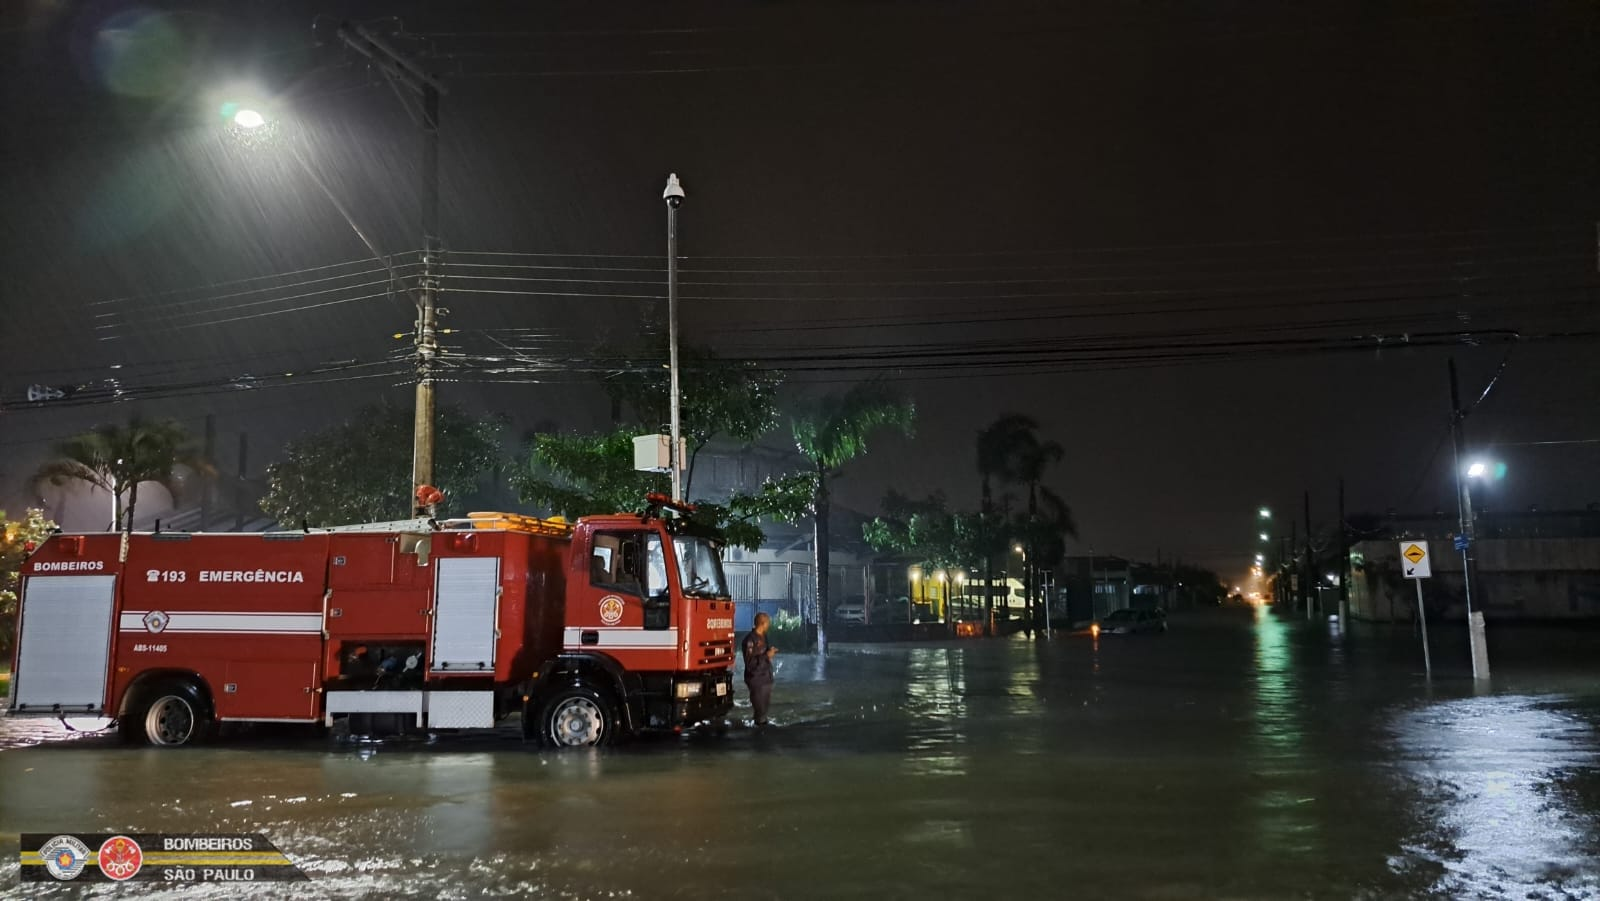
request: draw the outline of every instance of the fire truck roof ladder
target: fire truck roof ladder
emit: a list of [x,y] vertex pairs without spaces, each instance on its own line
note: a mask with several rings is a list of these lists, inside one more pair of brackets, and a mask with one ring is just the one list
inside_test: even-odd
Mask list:
[[428,517],[421,517],[410,519],[324,527],[310,530],[314,532],[379,532],[424,533],[438,531],[440,527],[437,521]]
[[561,518],[543,519],[518,514],[497,512],[471,512],[466,519],[445,520],[446,527],[462,527],[481,530],[510,531],[541,535],[561,537],[569,536],[572,532],[572,525]]

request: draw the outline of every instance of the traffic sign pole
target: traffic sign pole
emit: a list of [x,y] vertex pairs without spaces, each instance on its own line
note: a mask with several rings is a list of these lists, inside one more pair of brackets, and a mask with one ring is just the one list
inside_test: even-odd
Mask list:
[[1431,679],[1431,657],[1428,638],[1422,588],[1422,581],[1431,577],[1431,561],[1429,554],[1428,541],[1408,541],[1399,543],[1402,570],[1404,577],[1414,581],[1416,586],[1418,622],[1420,626],[1426,674]]
[[1423,595],[1423,579],[1416,579],[1417,609],[1424,655],[1426,677],[1431,678],[1431,659]]

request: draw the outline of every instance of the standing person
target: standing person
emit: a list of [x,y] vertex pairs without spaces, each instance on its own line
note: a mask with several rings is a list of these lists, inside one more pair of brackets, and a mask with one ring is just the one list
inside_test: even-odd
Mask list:
[[745,670],[745,679],[754,712],[755,724],[759,727],[767,725],[767,714],[770,703],[773,681],[773,669],[772,658],[778,651],[768,643],[766,636],[771,621],[767,613],[757,613],[752,630],[745,635],[742,641],[742,647]]

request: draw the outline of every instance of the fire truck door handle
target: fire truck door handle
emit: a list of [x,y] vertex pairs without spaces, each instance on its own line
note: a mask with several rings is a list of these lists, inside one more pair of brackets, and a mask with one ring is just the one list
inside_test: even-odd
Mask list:
[[585,630],[581,632],[580,641],[582,645],[597,645],[599,637],[597,630]]

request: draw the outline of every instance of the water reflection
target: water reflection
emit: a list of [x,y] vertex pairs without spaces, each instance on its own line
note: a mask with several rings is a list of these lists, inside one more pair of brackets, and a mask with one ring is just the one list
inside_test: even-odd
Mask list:
[[1520,696],[1484,696],[1444,702],[1397,715],[1394,722],[1402,769],[1420,786],[1425,824],[1390,862],[1395,871],[1414,869],[1419,861],[1443,870],[1432,890],[1449,896],[1489,886],[1502,897],[1590,897],[1600,893],[1600,870],[1596,863],[1596,837],[1600,824],[1594,810],[1577,807],[1565,783],[1599,763],[1594,727],[1571,713],[1552,708],[1551,702]]
[[967,774],[965,721],[968,711],[966,680],[962,665],[966,650],[955,648],[916,648],[909,651],[905,692],[907,711],[912,720],[904,762],[907,771],[918,775],[962,776]]
[[1254,694],[1249,750],[1251,765],[1262,784],[1253,794],[1258,847],[1269,853],[1315,854],[1321,845],[1320,826],[1311,807],[1317,799],[1306,794],[1302,776],[1309,767],[1302,713],[1304,704],[1289,626],[1266,607],[1255,607]]

